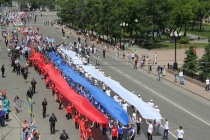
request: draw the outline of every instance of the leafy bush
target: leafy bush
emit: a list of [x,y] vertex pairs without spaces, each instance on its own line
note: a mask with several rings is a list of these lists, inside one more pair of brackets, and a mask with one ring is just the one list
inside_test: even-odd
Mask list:
[[190,42],[190,41],[189,37],[185,36],[182,36],[180,39],[180,43],[183,44],[189,44]]
[[154,36],[154,39],[155,43],[159,43],[160,42],[160,38],[156,36],[155,38]]

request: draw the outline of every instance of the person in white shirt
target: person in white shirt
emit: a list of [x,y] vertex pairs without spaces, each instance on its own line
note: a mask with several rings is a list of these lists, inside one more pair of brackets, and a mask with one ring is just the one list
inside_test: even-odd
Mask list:
[[209,91],[209,89],[210,81],[208,77],[206,80],[206,85],[205,90],[208,91]]
[[151,106],[154,107],[154,104],[152,99],[147,103]]
[[154,56],[156,60],[158,56],[156,52],[155,51],[155,55]]
[[88,76],[89,81],[92,83],[92,78],[90,74]]
[[108,88],[105,93],[109,96],[110,96],[111,90]]
[[120,105],[121,105],[122,100],[120,99],[122,98],[118,97],[116,102]]
[[15,62],[16,66],[18,62],[19,63],[18,59],[16,59]]
[[106,90],[106,87],[104,83],[102,85],[102,89],[105,93]]
[[179,72],[180,84],[183,85],[184,85],[184,76],[182,71]]
[[153,126],[151,121],[148,122],[147,118],[146,121],[147,125],[148,123],[148,129],[147,134],[148,140],[152,140]]
[[123,101],[122,106],[122,107],[125,111],[127,114],[127,109],[129,106],[127,102],[125,101]]
[[136,123],[136,115],[137,117],[135,110],[134,110],[132,114],[132,119],[133,123]]
[[165,118],[164,120],[165,122],[164,126],[163,139],[164,139],[168,140],[168,136],[169,124],[168,119]]
[[88,74],[89,73],[85,72],[85,78],[88,79]]
[[180,127],[179,125],[179,129],[175,130],[177,131],[171,132],[173,133],[178,132],[178,137],[177,135],[178,139],[179,140],[183,140],[184,138],[184,132],[181,125]]
[[116,94],[113,98],[117,103],[118,97],[118,95]]
[[98,86],[98,82],[96,78],[94,81],[94,85],[97,86]]

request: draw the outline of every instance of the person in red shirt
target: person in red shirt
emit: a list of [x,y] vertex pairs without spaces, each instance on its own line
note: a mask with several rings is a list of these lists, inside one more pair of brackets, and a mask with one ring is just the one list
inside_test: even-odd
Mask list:
[[40,29],[38,28],[40,27],[37,27],[37,31],[38,33]]
[[81,140],[87,140],[87,136],[86,132],[82,132],[82,135]]
[[62,110],[61,105],[62,107],[62,98],[63,98],[62,94],[59,94],[58,98],[59,102],[59,110]]
[[118,127],[116,123],[115,125],[111,127],[112,133],[112,140],[117,140],[118,134]]
[[6,91],[5,87],[2,91],[2,95],[5,99],[6,97]]
[[72,119],[72,107],[74,106],[69,103],[66,107],[66,116],[68,120],[71,119]]
[[75,110],[74,119],[75,125],[75,129],[79,129],[79,125],[80,119],[79,118],[80,114],[76,111]]
[[86,128],[87,136],[87,140],[92,140],[92,129],[94,125],[94,121],[92,125],[89,124],[87,130]]
[[81,119],[79,124],[80,128],[80,133],[82,138],[82,134],[86,129],[86,123],[88,120],[86,116],[86,119],[84,118]]
[[102,128],[103,137],[106,138],[107,125],[108,124],[101,124]]

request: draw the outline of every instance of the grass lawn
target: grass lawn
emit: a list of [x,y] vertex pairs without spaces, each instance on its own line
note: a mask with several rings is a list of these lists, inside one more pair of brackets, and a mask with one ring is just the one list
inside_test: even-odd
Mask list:
[[[155,44],[155,46],[151,49],[174,49],[175,47],[175,46],[174,42],[170,43],[172,42],[161,42],[157,44]],[[196,43],[196,47],[199,48],[203,48],[207,45],[209,44],[207,43]],[[183,44],[177,43],[177,49],[184,48],[185,48],[185,44]],[[186,48],[187,48],[191,45],[195,46],[194,45],[194,43],[189,43],[191,44],[186,44]]]
[[187,33],[188,33],[202,37],[210,38],[210,25],[203,25],[202,28],[205,29],[200,32],[199,29],[201,28],[199,26],[195,26],[193,31],[192,29],[191,31],[191,27],[189,27]]

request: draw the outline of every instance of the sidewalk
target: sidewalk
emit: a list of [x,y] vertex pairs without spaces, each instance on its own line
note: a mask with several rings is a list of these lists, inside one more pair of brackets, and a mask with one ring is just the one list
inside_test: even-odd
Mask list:
[[[135,47],[130,47],[126,50],[125,55],[125,61],[127,61],[127,53],[130,52],[134,52],[135,50],[137,51],[139,56],[141,57],[141,55],[145,54],[149,55],[149,59],[152,59],[153,61],[155,52],[157,52],[158,56],[158,65],[166,65],[166,67],[168,63],[172,64],[173,62],[174,50],[152,50],[150,51],[146,49],[143,49],[137,46],[133,46]],[[174,80],[175,79],[173,74],[169,73],[168,72],[164,78],[162,77],[164,79],[170,82],[187,90],[191,92],[208,100],[210,100],[210,93],[206,91],[205,91],[204,87],[202,87],[186,80],[185,81],[185,85],[180,85],[179,83],[175,83]],[[185,56],[185,49],[178,49],[177,52],[177,61],[179,65],[182,64]],[[74,30],[73,30],[69,28],[65,28],[66,32],[70,32],[71,34],[71,38],[77,38],[75,39],[76,41],[79,36],[84,43],[85,38],[81,35],[77,35]],[[109,45],[107,44],[103,43],[104,46],[101,45],[103,44],[97,44],[95,41],[90,41],[87,43],[92,44],[94,44],[98,49],[102,50],[106,44],[107,47]],[[204,51],[203,47],[202,49],[197,49],[197,53],[199,58],[201,57]],[[108,53],[115,55],[115,54],[114,50],[110,47]],[[151,74],[157,75],[157,72],[153,70]],[[122,52],[119,57],[119,58],[123,59],[122,56]],[[62,27],[58,25],[54,27],[60,28]],[[144,70],[147,70],[147,67],[144,67]],[[146,60],[147,62],[148,60],[148,59]],[[160,61],[159,59],[160,57]],[[129,61],[128,63],[130,63]]]

